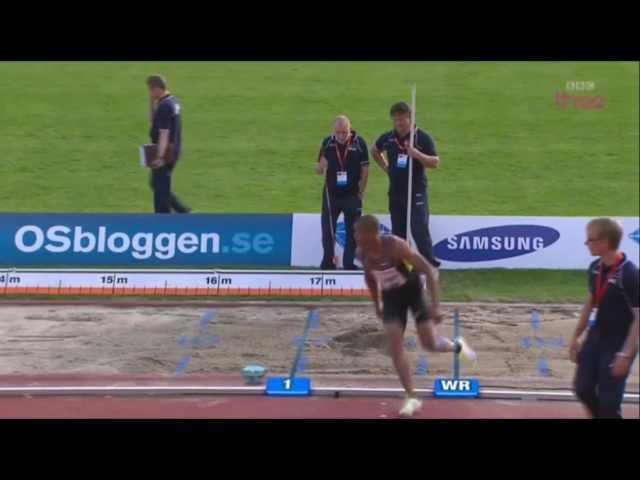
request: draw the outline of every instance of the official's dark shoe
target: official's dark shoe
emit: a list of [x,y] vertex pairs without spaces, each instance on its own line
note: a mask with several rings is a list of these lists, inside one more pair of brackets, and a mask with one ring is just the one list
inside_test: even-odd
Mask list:
[[174,213],[181,214],[187,214],[192,213],[192,209],[190,207],[186,207],[182,210],[175,210],[174,208]]

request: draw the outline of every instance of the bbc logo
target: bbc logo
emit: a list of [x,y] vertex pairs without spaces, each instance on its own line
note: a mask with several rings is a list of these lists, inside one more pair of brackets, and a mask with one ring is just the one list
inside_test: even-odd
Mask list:
[[434,394],[436,397],[463,398],[474,398],[479,396],[479,381],[476,379],[436,379],[434,387]]
[[595,82],[591,81],[566,81],[566,91],[591,91],[595,89]]

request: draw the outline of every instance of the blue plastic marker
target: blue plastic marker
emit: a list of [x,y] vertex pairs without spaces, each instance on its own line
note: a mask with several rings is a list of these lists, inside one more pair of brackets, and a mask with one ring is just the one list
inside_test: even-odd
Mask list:
[[563,338],[559,337],[543,338],[533,337],[523,337],[521,341],[521,346],[526,349],[534,347],[543,348],[563,348],[567,346],[566,342]]
[[191,359],[191,355],[184,355],[180,360],[176,368],[175,373],[176,375],[180,375],[184,373],[186,371]]
[[416,367],[416,374],[422,376],[427,375],[428,371],[428,362],[426,356],[421,356],[418,360]]
[[311,328],[316,328],[319,324],[319,315],[317,310],[310,311],[306,321],[303,333],[301,337],[300,345],[298,347],[290,372],[289,379],[293,381],[294,380],[298,365],[302,356],[303,350]]
[[[437,378],[434,383],[433,395],[437,397],[452,398],[475,398],[480,396],[480,387],[478,379],[460,380],[460,368],[459,353],[454,352],[453,366],[454,373],[453,378]],[[460,338],[460,318],[459,311],[455,308],[453,323],[453,340],[457,342]]]
[[541,325],[541,319],[540,312],[536,309],[532,310],[531,324],[534,332],[534,336],[536,336],[537,332]]
[[[459,313],[458,309],[455,309],[454,312],[453,329],[453,333],[454,341],[457,341],[459,337]],[[459,372],[460,368],[459,361],[459,354],[454,351],[453,355],[454,379],[459,379]]]
[[541,377],[542,376],[546,376],[544,377],[550,376],[551,372],[549,366],[545,357],[540,357],[538,361],[538,371]]
[[281,396],[307,396],[311,394],[311,380],[307,377],[295,377],[296,373],[305,369],[308,363],[308,359],[302,355],[305,346],[307,342],[310,329],[319,326],[319,316],[317,311],[314,310],[309,312],[305,325],[303,334],[297,342],[295,338],[294,341],[297,346],[296,354],[288,377],[272,377],[267,379],[267,384],[265,390],[266,395]]
[[[186,348],[190,346],[193,348],[205,347],[209,346],[214,347],[219,343],[219,337],[216,335],[212,335],[208,337],[204,336],[204,330],[208,327],[210,323],[214,323],[215,310],[209,310],[201,317],[199,325],[201,335],[190,338],[186,335],[182,335],[178,340],[178,345],[181,347]],[[175,372],[176,375],[180,375],[186,371],[192,357],[189,355],[184,355],[178,362]]]
[[202,347],[200,348],[215,347],[219,341],[216,335],[202,335],[200,336],[194,337],[193,342],[194,340],[194,347]]
[[309,316],[308,321],[309,328],[316,328],[319,326],[320,320],[319,314],[317,310],[312,310],[314,311],[311,311]]
[[205,312],[200,321],[200,329],[203,330],[207,328],[210,323],[215,323],[214,319],[215,315],[215,310],[210,310],[206,312]]
[[307,367],[309,363],[308,357],[302,356],[299,361],[296,370],[298,372],[303,372]]

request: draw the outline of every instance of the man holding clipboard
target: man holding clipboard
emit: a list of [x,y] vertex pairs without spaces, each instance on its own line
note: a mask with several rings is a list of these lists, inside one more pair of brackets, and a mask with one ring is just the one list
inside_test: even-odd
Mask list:
[[168,90],[166,81],[161,75],[153,75],[148,77],[146,82],[149,89],[151,126],[150,131],[151,144],[141,147],[141,160],[145,166],[151,168],[151,184],[154,194],[154,207],[155,213],[169,213],[173,210],[177,213],[189,213],[191,209],[180,202],[176,195],[171,192],[171,175],[181,154],[181,108],[177,100]]

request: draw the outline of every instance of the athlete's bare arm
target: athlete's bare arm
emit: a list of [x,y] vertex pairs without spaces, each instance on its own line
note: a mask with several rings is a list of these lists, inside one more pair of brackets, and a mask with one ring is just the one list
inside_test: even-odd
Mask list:
[[400,238],[396,238],[396,242],[394,242],[394,254],[399,261],[406,261],[412,265],[420,272],[424,273],[427,277],[427,286],[433,303],[432,307],[434,320],[439,321],[441,316],[439,309],[440,301],[440,291],[439,282],[434,268],[418,251],[413,248],[404,240]]
[[365,269],[365,281],[371,294],[374,303],[376,314],[379,318],[382,318],[382,308],[379,291],[379,286],[375,276]]
[[361,261],[363,265],[365,281],[369,290],[371,294],[372,299],[374,303],[376,314],[379,318],[382,318],[382,308],[380,300],[379,287],[378,283],[375,277],[371,272],[366,261],[364,261],[363,256],[359,248],[356,248],[356,258]]

